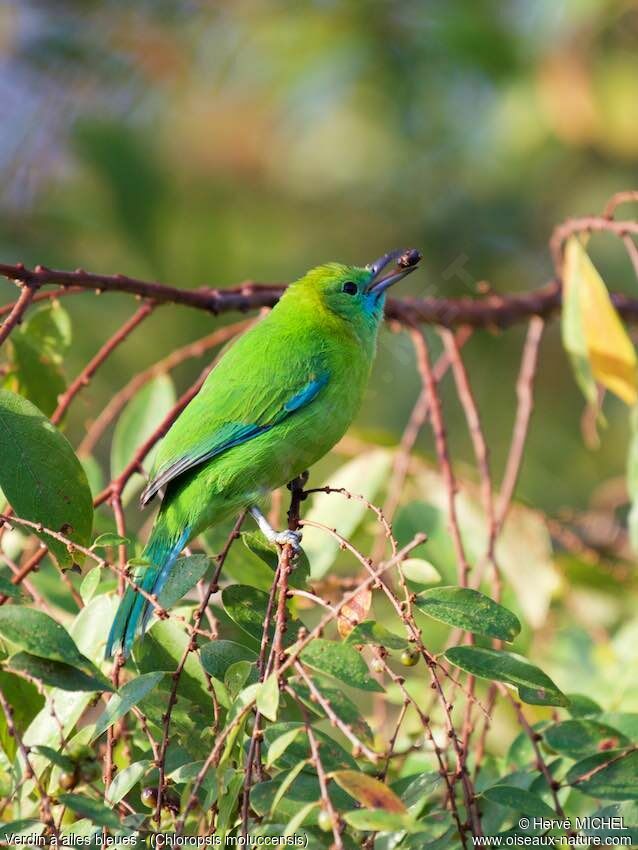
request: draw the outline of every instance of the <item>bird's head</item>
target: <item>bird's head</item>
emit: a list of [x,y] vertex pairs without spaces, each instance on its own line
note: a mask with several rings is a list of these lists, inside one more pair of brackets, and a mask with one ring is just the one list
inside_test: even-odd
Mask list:
[[364,267],[330,263],[311,270],[292,287],[299,294],[309,295],[330,312],[358,327],[374,329],[382,319],[386,294],[389,288],[401,280],[416,268],[421,258],[420,252],[415,249],[391,251]]

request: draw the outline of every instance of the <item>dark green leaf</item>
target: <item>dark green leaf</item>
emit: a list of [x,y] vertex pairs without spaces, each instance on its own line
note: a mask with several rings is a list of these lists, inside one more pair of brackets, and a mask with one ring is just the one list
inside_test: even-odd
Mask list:
[[[0,689],[11,706],[13,711],[13,721],[19,735],[23,734],[33,719],[40,711],[44,703],[44,698],[38,691],[35,685],[18,676],[0,670]],[[15,738],[9,735],[4,712],[0,710],[0,745],[11,762],[16,754],[17,744]]]
[[101,802],[83,795],[70,793],[67,793],[58,795],[58,801],[76,813],[87,818],[92,822],[99,825],[117,829],[121,827],[119,816],[112,810],[104,806]]
[[[157,621],[145,636],[143,641],[139,642],[133,651],[141,673],[152,673],[158,671],[174,672],[180,662],[190,640],[182,626],[171,619]],[[177,693],[189,699],[206,710],[210,710],[211,698],[207,680],[197,654],[190,652],[179,680]]]
[[[314,686],[329,704],[332,710],[343,722],[347,724],[358,737],[366,742],[371,743],[373,739],[372,731],[363,717],[359,708],[343,692],[340,688],[335,687],[316,677],[311,677]],[[319,716],[326,716],[320,703],[314,700],[309,687],[302,680],[292,679],[290,683],[292,688],[308,708]]]
[[92,662],[82,654],[69,634],[62,626],[42,611],[26,607],[12,605],[0,607],[0,635],[16,647],[31,655],[79,668],[94,680],[101,681],[106,688],[112,690],[110,683],[102,675]]
[[[246,585],[231,585],[222,591],[222,600],[226,613],[240,628],[257,641],[261,641],[268,608],[268,594]],[[288,618],[288,629],[285,635],[285,642],[287,646],[295,642],[299,624]],[[269,631],[270,639],[274,634],[274,607],[273,609]]]
[[64,663],[43,658],[24,652],[20,652],[10,657],[7,663],[10,669],[15,672],[36,679],[47,685],[70,691],[94,691],[113,690],[111,683],[96,670],[96,675],[89,675],[76,667]]
[[190,591],[205,574],[211,562],[207,555],[197,554],[178,558],[170,573],[167,581],[159,595],[159,604],[166,609],[170,609],[184,596]]
[[21,599],[24,595],[19,586],[11,583],[11,581],[3,576],[0,576],[0,594],[15,599]]
[[125,715],[132,707],[136,705],[151,691],[155,688],[164,677],[164,672],[152,672],[138,676],[125,684],[120,688],[119,693],[113,695],[105,709],[96,722],[94,731],[92,735],[92,740],[98,737],[114,723]]
[[232,664],[240,661],[256,662],[258,654],[253,650],[232,641],[224,640],[214,640],[202,647],[200,655],[202,665],[209,674],[222,682],[228,669]]
[[352,687],[375,692],[384,692],[382,686],[370,676],[367,665],[361,655],[352,646],[323,639],[316,638],[301,651],[300,658],[303,663],[321,672],[328,674]]
[[69,316],[59,302],[37,309],[10,338],[13,348],[13,365],[17,382],[17,390],[48,416],[54,411],[58,403],[58,397],[66,388],[66,382],[61,366],[63,353],[70,343],[71,333]]
[[369,644],[383,646],[389,649],[401,650],[406,649],[409,645],[408,640],[393,633],[381,624],[373,620],[365,620],[354,627],[346,639],[346,644]]
[[472,646],[458,646],[446,651],[445,656],[451,663],[478,677],[506,683],[517,687],[522,700],[531,704],[564,706],[568,704],[567,699],[548,676],[521,656],[506,652]]
[[573,719],[551,725],[544,731],[544,737],[550,748],[573,759],[581,759],[600,750],[618,749],[629,743],[629,739],[611,727],[591,720],[579,719]]
[[[606,839],[611,839],[610,846],[638,846],[638,803],[630,801],[623,803],[619,803],[608,805],[594,812],[591,816],[591,826],[582,828],[583,833],[588,836],[596,836],[599,840],[598,845],[604,845]],[[615,823],[622,823],[624,828],[618,828]],[[624,839],[624,844],[621,845],[619,839]],[[590,846],[595,846],[593,840]]]
[[[19,517],[44,525],[82,545],[89,545],[93,517],[92,499],[85,472],[68,442],[34,405],[19,395],[0,389],[0,486]],[[73,560],[65,545],[43,532],[37,533],[50,548],[62,566],[69,566]]]
[[567,693],[567,697],[569,701],[569,712],[572,717],[585,717],[599,714],[603,711],[599,704],[589,697],[582,694]]
[[583,793],[594,797],[611,800],[638,800],[638,750],[611,750],[593,755],[578,762],[569,770],[565,781]]
[[[298,727],[302,730],[281,756],[279,762],[282,766],[294,767],[301,761],[309,760],[311,754],[310,745],[302,723],[292,722],[280,722],[268,726],[264,731],[264,738],[266,749],[283,734]],[[314,729],[314,733],[319,743],[324,768],[328,771],[344,769],[356,769],[356,763],[352,756],[348,753],[332,738],[320,730]]]
[[[321,792],[316,775],[302,772],[295,779],[277,805],[273,813],[284,819],[288,820],[296,814],[302,806],[315,802],[319,802],[321,798]],[[255,785],[251,792],[251,806],[259,816],[266,817],[271,811],[279,787],[285,778],[285,774],[279,774],[276,779]],[[328,788],[329,797],[337,810],[342,810],[353,806],[354,802],[350,796],[333,783],[329,783]],[[313,825],[317,823],[318,810],[310,814],[306,822]]]
[[605,712],[599,716],[598,720],[603,723],[613,727],[634,742],[638,742],[638,713],[620,712]]
[[446,624],[469,631],[473,633],[511,642],[520,632],[520,623],[513,613],[483,594],[473,589],[451,586],[434,588],[417,594],[414,604],[422,612]]
[[[14,837],[11,843],[15,843],[15,837],[39,836],[45,830],[45,824],[40,821],[29,819],[23,819],[5,823],[0,827],[2,831],[1,835],[5,838],[5,841],[10,842],[9,836]],[[37,846],[34,842],[31,846]]]
[[[273,575],[278,565],[279,555],[276,545],[268,543],[259,532],[243,532],[241,536],[242,540],[247,549],[269,567]],[[308,577],[310,573],[310,566],[305,552],[301,549],[294,563],[294,567],[289,577],[289,583],[290,587],[302,588],[306,587]]]
[[73,760],[57,750],[45,745],[38,745],[31,747],[31,751],[45,757],[50,762],[64,771],[73,772],[75,768],[75,764]]
[[528,816],[553,819],[557,818],[556,812],[537,795],[519,787],[502,784],[493,786],[483,792],[483,797],[492,802]]

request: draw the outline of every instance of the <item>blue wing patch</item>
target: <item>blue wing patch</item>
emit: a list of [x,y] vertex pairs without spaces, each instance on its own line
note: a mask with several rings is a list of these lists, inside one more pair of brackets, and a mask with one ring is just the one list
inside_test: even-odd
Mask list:
[[143,491],[140,499],[142,507],[149,503],[162,487],[183,473],[215,457],[231,448],[246,442],[271,429],[295,412],[311,403],[321,390],[328,383],[329,375],[327,371],[311,379],[303,388],[285,403],[279,413],[266,425],[238,423],[230,423],[219,429],[204,442],[185,455],[163,469],[158,470],[158,473]]
[[322,374],[319,378],[312,379],[303,389],[289,400],[284,406],[284,411],[291,413],[309,404],[316,396],[319,392],[328,382],[328,372]]

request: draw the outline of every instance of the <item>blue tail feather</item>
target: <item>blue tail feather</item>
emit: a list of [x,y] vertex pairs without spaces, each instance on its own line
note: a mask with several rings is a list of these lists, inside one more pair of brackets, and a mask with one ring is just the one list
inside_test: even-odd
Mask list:
[[[128,586],[121,601],[109,634],[104,657],[109,658],[119,649],[126,659],[130,653],[136,637],[144,633],[154,608],[146,597],[138,592],[132,587]],[[142,557],[149,561],[149,565],[137,569],[132,578],[148,595],[159,594],[165,585],[176,560],[188,540],[189,532],[186,528],[177,541],[169,540],[158,534],[153,533],[145,549]]]

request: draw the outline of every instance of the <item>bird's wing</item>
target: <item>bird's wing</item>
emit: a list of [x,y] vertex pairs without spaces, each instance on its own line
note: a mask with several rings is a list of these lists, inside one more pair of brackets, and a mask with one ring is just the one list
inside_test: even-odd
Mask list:
[[329,372],[321,362],[314,360],[296,364],[297,368],[277,370],[274,376],[271,370],[257,369],[257,374],[248,370],[238,371],[224,359],[209,377],[200,392],[185,410],[167,434],[160,448],[150,480],[141,497],[141,504],[145,505],[169,482],[191,469],[219,455],[229,449],[250,440],[271,429],[313,401],[329,380]]

